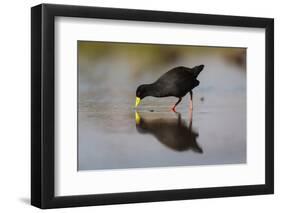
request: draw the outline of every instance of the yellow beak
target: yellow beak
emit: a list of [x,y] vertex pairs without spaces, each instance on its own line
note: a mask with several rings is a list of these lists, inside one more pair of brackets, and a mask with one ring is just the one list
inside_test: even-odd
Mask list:
[[136,107],[140,104],[141,100],[139,97],[136,97],[135,107]]
[[141,118],[138,112],[136,110],[135,115],[135,121],[137,125],[139,125],[141,120]]

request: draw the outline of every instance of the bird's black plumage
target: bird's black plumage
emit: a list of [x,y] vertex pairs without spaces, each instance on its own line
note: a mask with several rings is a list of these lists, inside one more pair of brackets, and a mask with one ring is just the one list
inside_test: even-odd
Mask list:
[[199,74],[203,69],[205,65],[201,65],[190,68],[181,66],[174,68],[170,70],[164,74],[157,80],[151,84],[143,84],[138,87],[136,92],[136,96],[142,99],[147,96],[160,97],[165,97],[172,96],[180,98],[184,96],[194,88],[199,85],[200,82],[196,79]]

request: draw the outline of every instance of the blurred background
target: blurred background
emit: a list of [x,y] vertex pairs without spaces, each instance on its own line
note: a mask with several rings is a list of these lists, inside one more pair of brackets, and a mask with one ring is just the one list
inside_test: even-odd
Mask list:
[[[113,169],[201,165],[228,164],[246,163],[246,48],[240,48],[168,45],[152,44],[141,44],[83,41],[78,41],[78,99],[79,103],[78,110],[78,170]],[[188,113],[188,94],[177,107],[178,113],[174,113],[169,110],[178,99],[173,97],[163,98],[148,97],[143,100],[137,112],[141,122],[137,125],[135,121],[136,113],[134,107],[136,88],[141,84],[153,82],[170,69],[179,66],[193,67],[203,63],[205,67],[198,77],[200,85],[194,89],[194,104],[192,121]]]

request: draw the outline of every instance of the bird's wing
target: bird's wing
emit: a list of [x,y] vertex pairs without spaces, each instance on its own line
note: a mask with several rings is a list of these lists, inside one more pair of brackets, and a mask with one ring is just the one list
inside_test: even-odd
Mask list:
[[178,70],[173,70],[169,71],[159,78],[156,82],[157,87],[161,90],[161,94],[164,96],[174,96],[179,97],[184,95],[193,88],[193,78],[194,78],[192,73],[187,71],[183,69],[176,69]]

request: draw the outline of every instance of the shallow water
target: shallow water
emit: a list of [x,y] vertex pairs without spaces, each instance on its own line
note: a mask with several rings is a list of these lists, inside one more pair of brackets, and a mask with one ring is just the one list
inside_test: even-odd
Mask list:
[[[219,55],[212,56],[190,57],[188,63],[184,60],[179,60],[175,63],[168,66],[159,67],[156,71],[134,72],[122,58],[112,58],[111,63],[102,60],[94,63],[88,60],[80,59],[79,73],[78,148],[78,170],[111,169],[180,166],[246,163],[246,73],[243,67],[227,62]],[[178,114],[170,111],[171,106],[178,100],[174,97],[162,98],[147,97],[143,100],[137,112],[140,120],[136,123],[136,112],[133,107],[135,100],[135,90],[139,84],[152,82],[172,67],[178,65],[188,66],[200,64],[204,61],[205,67],[198,78],[200,85],[192,91],[194,99],[193,114],[191,119],[188,110],[188,96],[187,94],[177,108]]]

